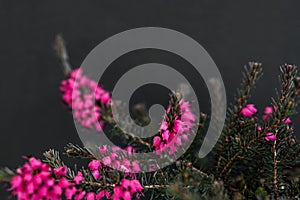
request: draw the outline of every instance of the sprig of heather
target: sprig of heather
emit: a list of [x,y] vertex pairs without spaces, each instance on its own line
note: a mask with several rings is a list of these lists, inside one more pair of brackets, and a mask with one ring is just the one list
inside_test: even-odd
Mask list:
[[85,76],[81,68],[79,68],[70,72],[67,79],[62,81],[60,89],[62,92],[62,98],[65,103],[71,108],[77,121],[84,127],[89,128],[95,128],[101,132],[103,125],[101,113],[101,109],[106,109],[107,104],[109,103],[111,99],[109,93],[102,88],[94,81]]
[[163,119],[161,126],[159,130],[159,135],[154,137],[153,141],[153,145],[157,153],[159,154],[163,151],[167,150],[170,155],[174,154],[177,150],[182,144],[182,139],[186,141],[189,139],[188,136],[193,133],[192,128],[195,124],[196,119],[190,108],[190,103],[186,102],[182,99],[180,99],[178,95],[174,94],[171,97],[170,104]]

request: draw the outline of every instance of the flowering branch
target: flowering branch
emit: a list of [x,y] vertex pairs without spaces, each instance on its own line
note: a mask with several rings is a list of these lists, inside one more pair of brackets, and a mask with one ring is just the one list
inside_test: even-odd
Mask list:
[[[251,89],[253,88],[256,82],[260,77],[262,73],[262,68],[260,63],[250,62],[249,64],[249,68],[248,70],[245,66],[246,71],[241,85],[242,85],[241,89],[238,92],[238,97],[236,101],[237,105],[233,106],[233,109],[229,109],[227,115],[229,119],[226,121],[226,125],[221,136],[226,138],[221,139],[221,145],[220,150],[217,151],[219,152],[224,152],[225,147],[228,146],[229,139],[230,135],[233,131],[235,126],[236,126],[238,121],[238,117],[240,116],[241,109],[246,105],[247,101],[250,96]],[[218,158],[217,169],[219,171],[221,167],[222,159],[222,154],[220,153]]]
[[[69,60],[63,37],[57,36],[54,48],[63,67],[66,79],[62,81],[61,88],[63,102],[74,112],[74,117],[84,129],[96,129],[100,135],[105,124],[111,128],[107,135],[111,141],[117,140],[121,141],[120,148],[114,148],[104,145],[98,147],[101,158],[95,155],[87,148],[69,143],[65,148],[65,154],[70,157],[88,159],[88,166],[80,169],[73,169],[67,166],[61,159],[58,151],[50,150],[44,153],[45,159],[42,161],[33,157],[25,157],[26,163],[14,171],[7,168],[0,169],[0,181],[10,183],[9,191],[20,200],[58,199],[93,200],[109,199],[118,200],[129,200],[138,198],[155,199],[269,199],[293,198],[297,199],[300,195],[300,181],[287,176],[290,172],[286,168],[296,166],[300,158],[300,146],[294,134],[294,126],[291,118],[295,112],[299,100],[300,88],[300,79],[297,75],[297,68],[292,65],[285,65],[280,68],[281,72],[280,81],[281,86],[280,91],[276,99],[272,99],[272,105],[265,108],[262,119],[257,115],[258,111],[254,104],[248,104],[251,90],[262,73],[261,63],[250,62],[243,79],[235,104],[228,110],[227,117],[221,137],[216,147],[213,151],[213,157],[209,156],[205,159],[199,159],[197,155],[205,136],[202,131],[205,127],[206,114],[201,113],[198,120],[191,111],[189,102],[184,101],[180,94],[171,94],[169,104],[158,131],[153,137],[145,138],[137,138],[134,130],[125,133],[113,119],[110,93],[102,88],[99,84],[83,74],[81,69],[72,69]],[[154,172],[142,172],[140,164],[137,160],[126,159],[135,152],[154,151],[163,158],[168,159],[182,146],[182,141],[191,140],[191,134],[196,134],[194,140],[182,156],[169,166],[162,168],[152,159],[153,165],[157,165],[158,170]],[[209,83],[216,87],[216,96],[218,96],[218,83],[214,79]],[[194,133],[191,128],[198,125],[198,131]]]
[[[226,122],[225,127],[222,133],[219,144],[220,147],[217,146],[217,156],[218,156],[216,169],[219,177],[222,177],[224,173],[234,160],[239,157],[239,152],[238,152],[228,160],[230,161],[224,160],[224,155],[226,155],[229,150],[225,148],[231,147],[230,142],[231,142],[230,138],[235,132],[237,127],[241,126],[239,118],[240,117],[240,113],[242,109],[247,103],[248,98],[250,97],[250,93],[256,82],[260,77],[262,73],[262,68],[260,63],[250,62],[248,70],[245,66],[246,71],[243,77],[242,86],[240,90],[238,90],[238,97],[236,101],[236,105],[233,106],[233,108],[228,110],[227,117],[228,120]],[[247,148],[249,148],[249,144]]]

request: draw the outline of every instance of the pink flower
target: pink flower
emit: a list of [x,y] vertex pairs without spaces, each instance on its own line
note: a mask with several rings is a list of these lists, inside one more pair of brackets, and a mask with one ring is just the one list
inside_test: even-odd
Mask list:
[[112,166],[116,169],[120,169],[121,164],[119,160],[114,160]]
[[162,134],[162,136],[163,140],[168,141],[169,137],[170,134],[168,130],[165,130]]
[[106,195],[107,191],[105,190],[103,190],[99,192],[98,193],[96,196],[96,200],[100,200]]
[[292,123],[291,119],[289,118],[287,118],[283,120],[287,125],[288,123],[288,125]]
[[81,190],[77,190],[76,194],[75,195],[74,200],[82,200],[84,197],[86,193],[85,191]]
[[121,186],[127,190],[131,185],[131,181],[127,179],[122,179],[121,184]]
[[161,138],[159,136],[155,136],[153,140],[153,146],[157,148],[158,147],[159,147],[161,142]]
[[119,155],[115,152],[113,152],[110,154],[110,158],[113,160],[115,160],[118,156]]
[[101,154],[106,154],[107,152],[107,145],[101,145],[103,146],[99,147],[99,150]]
[[77,75],[80,76],[82,75],[82,71],[81,68],[79,68],[74,70],[70,73],[70,77],[75,79]]
[[139,161],[133,161],[131,164],[134,172],[140,172],[141,170],[140,166],[138,162]]
[[170,144],[169,147],[169,152],[171,155],[175,153],[176,151],[177,153],[177,149],[174,144]]
[[51,198],[54,199],[61,197],[63,191],[62,189],[59,185],[55,185],[51,187],[50,186],[51,190],[49,192],[49,196],[53,197]]
[[[164,119],[160,127],[160,134],[159,136],[155,136],[153,140],[153,145],[156,151],[156,154],[160,154],[168,148],[169,149],[168,153],[173,154],[177,151],[177,147],[181,146],[182,142],[181,137],[184,141],[188,141],[188,135],[192,132],[191,129],[194,125],[195,120],[195,116],[193,114],[190,109],[190,103],[188,102],[184,102],[182,98],[179,102],[180,110],[181,111],[176,111],[179,113],[172,113],[172,118],[168,117],[169,116],[171,111],[171,107],[169,106],[164,117]],[[174,144],[170,145],[170,143],[176,138]]]
[[57,177],[61,177],[66,175],[67,171],[67,167],[59,166],[58,168],[54,168],[54,173]]
[[271,107],[267,107],[269,106],[265,107],[264,113],[267,115],[274,113],[273,112],[273,108]]
[[61,198],[64,192],[64,194],[68,200],[72,199],[78,192],[78,190],[74,187],[74,183],[69,181],[65,176],[67,171],[67,167],[59,166],[53,170],[54,175],[49,165],[44,163],[37,159],[32,157],[33,158],[28,158],[26,163],[21,167],[17,169],[17,173],[12,177],[11,182],[11,186],[10,190],[12,194],[17,196],[17,199],[32,200],[38,200],[42,199],[57,200]]
[[109,93],[105,92],[107,93],[104,93],[101,97],[102,102],[105,104],[109,103],[110,99],[111,99]]
[[113,191],[114,191],[112,198],[114,200],[119,200],[123,195],[123,190],[121,186],[115,186]]
[[252,117],[257,111],[257,110],[254,106],[254,104],[247,104],[246,107],[242,108],[241,113],[244,117]]
[[160,130],[167,130],[168,128],[168,123],[165,121],[163,121],[160,127]]
[[126,167],[127,168],[129,168],[131,164],[131,163],[128,159],[124,158],[122,161],[122,165]]
[[66,188],[65,193],[64,193],[67,199],[70,200],[71,200],[74,195],[76,194],[77,190],[73,185],[72,187],[70,187]]
[[262,130],[261,126],[258,126],[257,129],[258,131],[262,131]]
[[183,121],[179,120],[175,120],[173,128],[173,131],[177,133],[182,133],[183,129]]
[[122,149],[118,146],[114,146],[111,148],[113,152],[116,152],[121,150]]
[[177,146],[182,146],[182,142],[180,137],[177,137],[176,142]]
[[62,178],[58,181],[58,185],[62,188],[64,188],[64,189],[69,187],[71,184],[64,176],[63,178]]
[[12,177],[11,182],[10,182],[12,186],[11,189],[12,190],[16,189],[17,188],[21,185],[22,181],[22,177],[20,175],[16,175]]
[[135,193],[136,191],[141,192],[143,188],[142,187],[139,181],[135,179],[131,181],[131,193]]
[[73,179],[74,181],[77,185],[81,183],[84,179],[82,174],[83,173],[79,171],[75,177]]
[[95,194],[92,192],[90,192],[86,194],[86,200],[95,200]]
[[269,141],[273,141],[277,139],[276,134],[275,136],[272,132],[268,132],[266,135],[265,140]]
[[40,187],[37,195],[36,196],[36,197],[41,198],[46,198],[48,195],[48,190],[49,188],[45,186],[41,186],[43,187]]
[[97,181],[97,179],[101,178],[99,170],[96,170],[92,171],[93,178],[94,177]]
[[131,180],[125,179],[126,178],[122,179],[120,185],[115,186],[114,188],[114,192],[112,196],[112,199],[115,200],[122,200],[120,199],[127,200],[131,200],[133,195],[138,195],[137,191],[138,192],[142,192],[142,187],[139,181],[135,179]]
[[92,160],[88,165],[88,166],[91,171],[95,170],[98,170],[101,166],[101,164],[99,160]]
[[35,170],[41,167],[42,163],[41,161],[33,157],[31,157],[30,159],[29,157],[29,162],[33,170]]
[[126,200],[131,200],[131,198],[132,200],[131,195],[129,191],[125,191],[123,194],[123,199]]
[[39,186],[43,181],[43,179],[41,175],[39,174],[37,174],[33,176],[32,181],[35,186]]
[[190,104],[189,102],[185,102],[182,100],[180,101],[181,105],[181,112],[183,113],[182,118],[183,121],[195,121],[195,117],[193,113],[191,112],[190,108]]
[[108,156],[107,156],[102,159],[104,160],[102,160],[104,165],[107,166],[111,164],[111,158]]
[[268,107],[265,107],[263,118],[264,121],[268,121],[268,119],[273,112],[277,110],[277,107],[275,106],[271,107],[267,106]]

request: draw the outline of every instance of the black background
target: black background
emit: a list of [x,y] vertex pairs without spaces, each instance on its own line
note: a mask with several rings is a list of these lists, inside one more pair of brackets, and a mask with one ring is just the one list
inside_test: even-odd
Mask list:
[[[278,84],[279,66],[285,63],[300,65],[300,26],[299,1],[255,1],[179,0],[163,0],[151,1],[137,0],[77,1],[73,0],[55,1],[0,1],[0,100],[0,123],[1,127],[0,150],[0,166],[7,166],[14,168],[23,163],[21,155],[34,155],[41,158],[44,151],[50,148],[62,150],[65,144],[71,142],[81,144],[76,132],[72,116],[60,100],[60,93],[58,88],[63,76],[60,66],[53,53],[51,46],[57,33],[62,33],[67,42],[72,64],[79,67],[87,54],[99,43],[109,37],[122,31],[138,27],[152,26],[169,28],[185,33],[200,43],[209,53],[219,68],[224,80],[227,91],[228,101],[231,101],[240,82],[243,66],[253,60],[262,62],[264,66],[264,77],[259,82],[251,100],[258,106],[261,115],[264,106],[269,105],[270,97],[275,95],[275,88]],[[1,199],[6,199],[7,194],[2,187],[0,193]],[[300,121],[296,117],[292,120],[296,123]]]

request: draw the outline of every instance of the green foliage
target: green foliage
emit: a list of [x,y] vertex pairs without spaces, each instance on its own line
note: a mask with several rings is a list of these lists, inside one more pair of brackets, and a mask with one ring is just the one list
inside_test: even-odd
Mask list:
[[[269,193],[269,197],[277,199],[281,196],[295,197],[288,195],[288,188],[293,184],[285,179],[284,170],[291,166],[299,156],[300,148],[299,144],[294,137],[293,127],[283,121],[292,116],[295,112],[297,101],[299,94],[299,80],[296,67],[291,65],[285,65],[280,68],[281,70],[280,82],[281,86],[277,98],[272,100],[273,106],[276,107],[275,111],[270,115],[266,121],[261,121],[257,122],[254,118],[246,118],[239,114],[245,105],[250,93],[249,92],[258,76],[260,71],[260,64],[250,63],[250,68],[240,90],[236,106],[229,110],[227,123],[225,127],[218,145],[215,150],[215,154],[217,158],[216,173],[216,177],[224,181],[225,186],[232,195],[238,193],[240,194],[241,198],[252,198],[258,195],[267,197]],[[278,139],[274,141],[267,141],[263,138],[270,132],[274,133]],[[258,131],[258,125],[262,127]]]
[[[282,198],[291,199],[300,199],[300,183],[299,178],[300,174],[299,163],[300,146],[294,135],[294,127],[283,121],[295,114],[300,92],[300,79],[297,75],[297,67],[290,65],[281,66],[280,85],[276,98],[272,99],[271,105],[276,108],[266,121],[241,115],[241,111],[247,104],[255,84],[262,74],[262,65],[251,61],[245,71],[241,85],[234,103],[228,108],[226,122],[219,140],[210,157],[205,160],[200,160],[197,156],[204,136],[202,131],[207,117],[204,113],[199,118],[198,129],[195,139],[187,151],[173,164],[153,172],[133,174],[142,184],[145,199],[182,199],[186,200],[209,199],[278,199]],[[96,180],[88,169],[78,169],[68,168],[67,178],[72,179],[80,171],[84,174],[84,181],[81,187],[88,191],[95,191],[101,188],[111,191],[116,184],[124,177],[124,172],[117,171],[110,168],[103,168],[101,172],[103,180]],[[152,139],[136,138],[133,134],[122,131],[112,118],[111,108],[101,104],[103,120],[110,127],[109,137],[112,141],[116,139],[124,144],[130,144],[140,152],[153,150]],[[71,157],[93,160],[97,157],[86,148],[72,144],[68,144],[65,149],[65,154]],[[63,39],[58,37],[55,45],[56,51],[66,73],[71,70]],[[54,168],[61,166],[66,166],[60,157],[58,151],[50,150],[44,153],[44,161]],[[170,111],[167,116],[170,122],[174,121],[175,114],[180,115],[178,103],[180,99],[177,94],[171,96]],[[5,168],[0,171],[0,181],[9,182],[15,172]],[[265,138],[270,131],[278,138],[269,142]],[[141,111],[140,116],[145,116]]]

